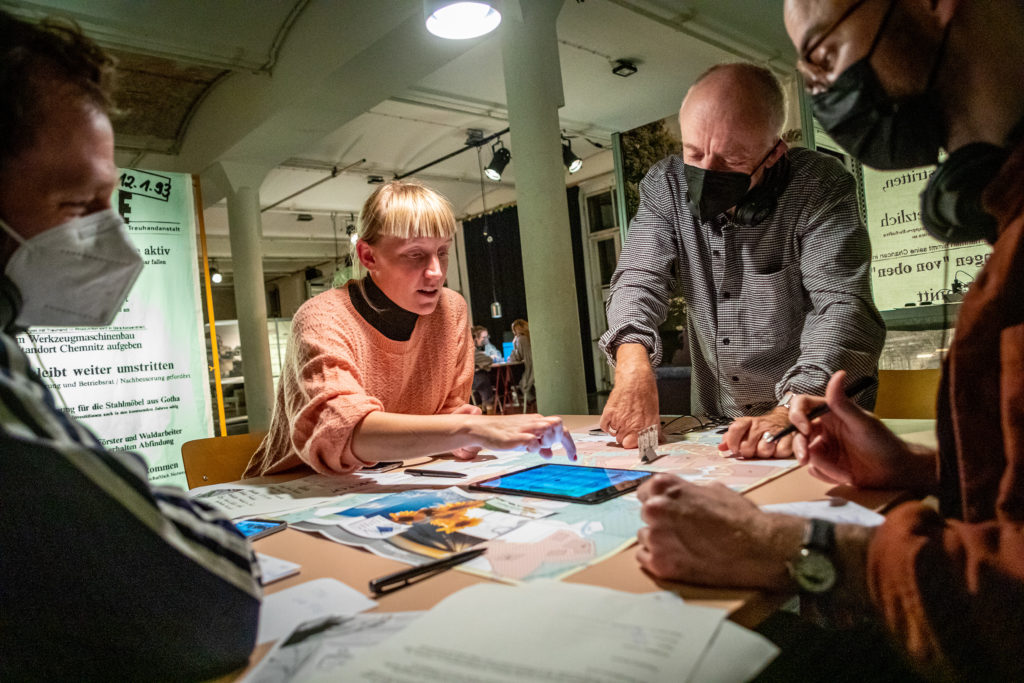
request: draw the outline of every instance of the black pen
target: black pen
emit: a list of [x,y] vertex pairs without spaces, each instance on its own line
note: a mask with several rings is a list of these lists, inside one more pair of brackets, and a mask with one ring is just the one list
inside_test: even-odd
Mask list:
[[460,472],[413,468],[406,468],[403,473],[415,476],[427,476],[434,477],[457,478],[464,478],[466,475]]
[[[848,386],[845,391],[846,396],[851,399],[869,386],[876,379],[872,376],[863,376]],[[792,424],[773,434],[766,434],[764,438],[765,442],[770,443],[774,442],[796,431],[796,427]],[[813,420],[829,412],[830,409],[827,403],[823,403],[808,413],[808,421]]]
[[424,579],[437,573],[442,572],[483,555],[486,551],[485,546],[449,555],[446,557],[369,581],[369,589],[376,595],[381,595],[392,592],[409,585],[416,579]]

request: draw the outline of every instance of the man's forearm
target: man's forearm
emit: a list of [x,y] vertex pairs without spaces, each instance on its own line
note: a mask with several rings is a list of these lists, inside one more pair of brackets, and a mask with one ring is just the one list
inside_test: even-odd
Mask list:
[[632,379],[638,376],[652,372],[648,350],[643,344],[635,343],[624,343],[617,347],[615,354],[616,362],[616,382],[620,379]]

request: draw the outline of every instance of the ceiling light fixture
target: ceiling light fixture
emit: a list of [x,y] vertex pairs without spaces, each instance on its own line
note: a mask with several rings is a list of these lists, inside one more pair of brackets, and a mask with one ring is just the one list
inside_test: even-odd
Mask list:
[[450,0],[425,0],[424,5],[425,22],[427,30],[440,38],[456,40],[475,38],[489,33],[498,27],[502,18],[500,12],[488,2],[472,1],[453,2]]
[[622,77],[628,77],[638,72],[637,66],[632,62],[623,59],[619,59],[613,62],[612,73],[615,75]]
[[563,137],[562,152],[563,163],[570,174],[574,174],[579,171],[582,167],[583,162],[572,150],[570,141]]
[[223,276],[215,266],[210,268],[210,278],[213,284],[219,284],[223,281]]
[[501,180],[502,173],[511,160],[511,155],[509,151],[499,139],[492,147],[492,159],[483,172],[489,179],[496,182]]

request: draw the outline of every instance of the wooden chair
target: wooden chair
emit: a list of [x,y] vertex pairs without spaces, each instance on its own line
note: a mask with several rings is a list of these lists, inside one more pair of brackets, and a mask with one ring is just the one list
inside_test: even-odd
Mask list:
[[936,405],[940,374],[940,369],[927,369],[925,370],[880,370],[878,395],[874,412],[880,418],[924,419],[936,419]]
[[267,431],[258,431],[252,433],[192,440],[182,444],[182,459],[189,489],[207,485],[239,480],[251,457],[265,436]]

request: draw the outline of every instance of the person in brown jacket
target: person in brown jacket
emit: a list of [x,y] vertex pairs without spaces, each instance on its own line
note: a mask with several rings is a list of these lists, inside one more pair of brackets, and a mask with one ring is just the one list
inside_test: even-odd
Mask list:
[[[934,164],[940,147],[949,153],[922,194],[923,225],[932,235],[951,243],[987,239],[995,248],[963,301],[955,336],[944,365],[937,410],[938,451],[907,444],[843,395],[843,372],[835,373],[824,398],[796,397],[789,416],[799,431],[793,450],[817,477],[862,487],[902,488],[935,495],[939,510],[914,501],[899,505],[877,529],[767,514],[723,487],[697,487],[667,475],[658,475],[639,491],[648,527],[639,533],[638,562],[654,576],[718,585],[801,590],[825,612],[868,619],[881,626],[924,676],[941,679],[1024,680],[1024,409],[1024,87],[1024,2],[1011,0],[786,0],[785,20],[818,121],[839,144],[864,163],[885,170]],[[831,413],[811,421],[807,413],[825,401]]]

